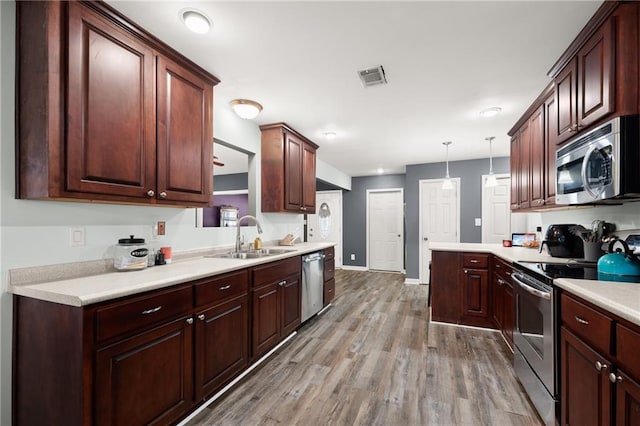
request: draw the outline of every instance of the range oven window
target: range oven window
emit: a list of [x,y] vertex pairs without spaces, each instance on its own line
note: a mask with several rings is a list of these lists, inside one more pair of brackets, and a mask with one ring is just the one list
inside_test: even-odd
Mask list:
[[517,310],[517,325],[518,331],[521,335],[530,345],[533,348],[540,358],[544,358],[544,321],[543,314],[535,303],[529,298],[518,295],[517,300],[518,309]]

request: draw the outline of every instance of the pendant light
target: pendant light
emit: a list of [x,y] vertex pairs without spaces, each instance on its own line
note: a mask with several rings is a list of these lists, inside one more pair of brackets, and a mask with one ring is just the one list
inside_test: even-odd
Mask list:
[[449,145],[453,143],[450,141],[446,141],[441,143],[446,146],[446,175],[442,187],[443,190],[449,190],[453,189],[453,185],[449,174],[449,166],[448,155]]
[[493,136],[485,138],[485,140],[489,141],[490,153],[490,167],[489,174],[487,178],[485,186],[488,187],[493,187],[497,186],[497,181],[493,171],[492,156],[492,142],[495,138],[496,137]]

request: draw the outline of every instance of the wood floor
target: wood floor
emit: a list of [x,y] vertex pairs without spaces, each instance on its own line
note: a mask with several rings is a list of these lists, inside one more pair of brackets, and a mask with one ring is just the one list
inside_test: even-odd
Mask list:
[[430,323],[427,305],[427,286],[403,285],[403,275],[338,270],[336,274],[336,298],[332,308],[304,325],[293,339],[278,351],[260,368],[192,420],[189,425],[527,425],[542,424],[514,375],[511,365],[512,358],[499,333]]

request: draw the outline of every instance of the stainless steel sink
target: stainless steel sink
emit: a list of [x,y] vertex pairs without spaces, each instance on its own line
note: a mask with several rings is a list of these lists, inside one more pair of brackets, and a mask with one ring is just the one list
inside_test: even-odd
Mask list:
[[253,251],[249,251],[235,252],[235,251],[204,256],[204,257],[215,258],[244,259],[253,259],[260,258],[273,255],[283,254],[295,251],[295,249],[266,248],[261,249]]

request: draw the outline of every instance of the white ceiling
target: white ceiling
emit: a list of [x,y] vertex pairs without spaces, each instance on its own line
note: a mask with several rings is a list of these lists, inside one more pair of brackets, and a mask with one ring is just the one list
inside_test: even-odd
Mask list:
[[[546,73],[600,5],[602,1],[445,1],[373,1],[296,1],[273,2],[215,1],[111,1],[111,5],[222,80],[215,90],[216,107],[228,107],[228,101],[237,98],[249,98],[262,103],[264,110],[255,121],[260,124],[284,121],[319,145],[318,158],[352,176],[372,175],[379,166],[389,173],[403,173],[406,165],[444,161],[445,151],[442,141],[451,140],[449,160],[487,158],[489,149],[484,137],[495,136],[493,155],[509,156],[508,131],[549,82]],[[186,6],[204,11],[215,22],[212,31],[205,35],[194,34],[185,28],[178,13]],[[363,88],[356,71],[383,64],[389,84]],[[481,119],[478,111],[493,106],[502,107],[503,113],[492,119]],[[338,136],[333,142],[322,137],[325,131],[335,131]]]

